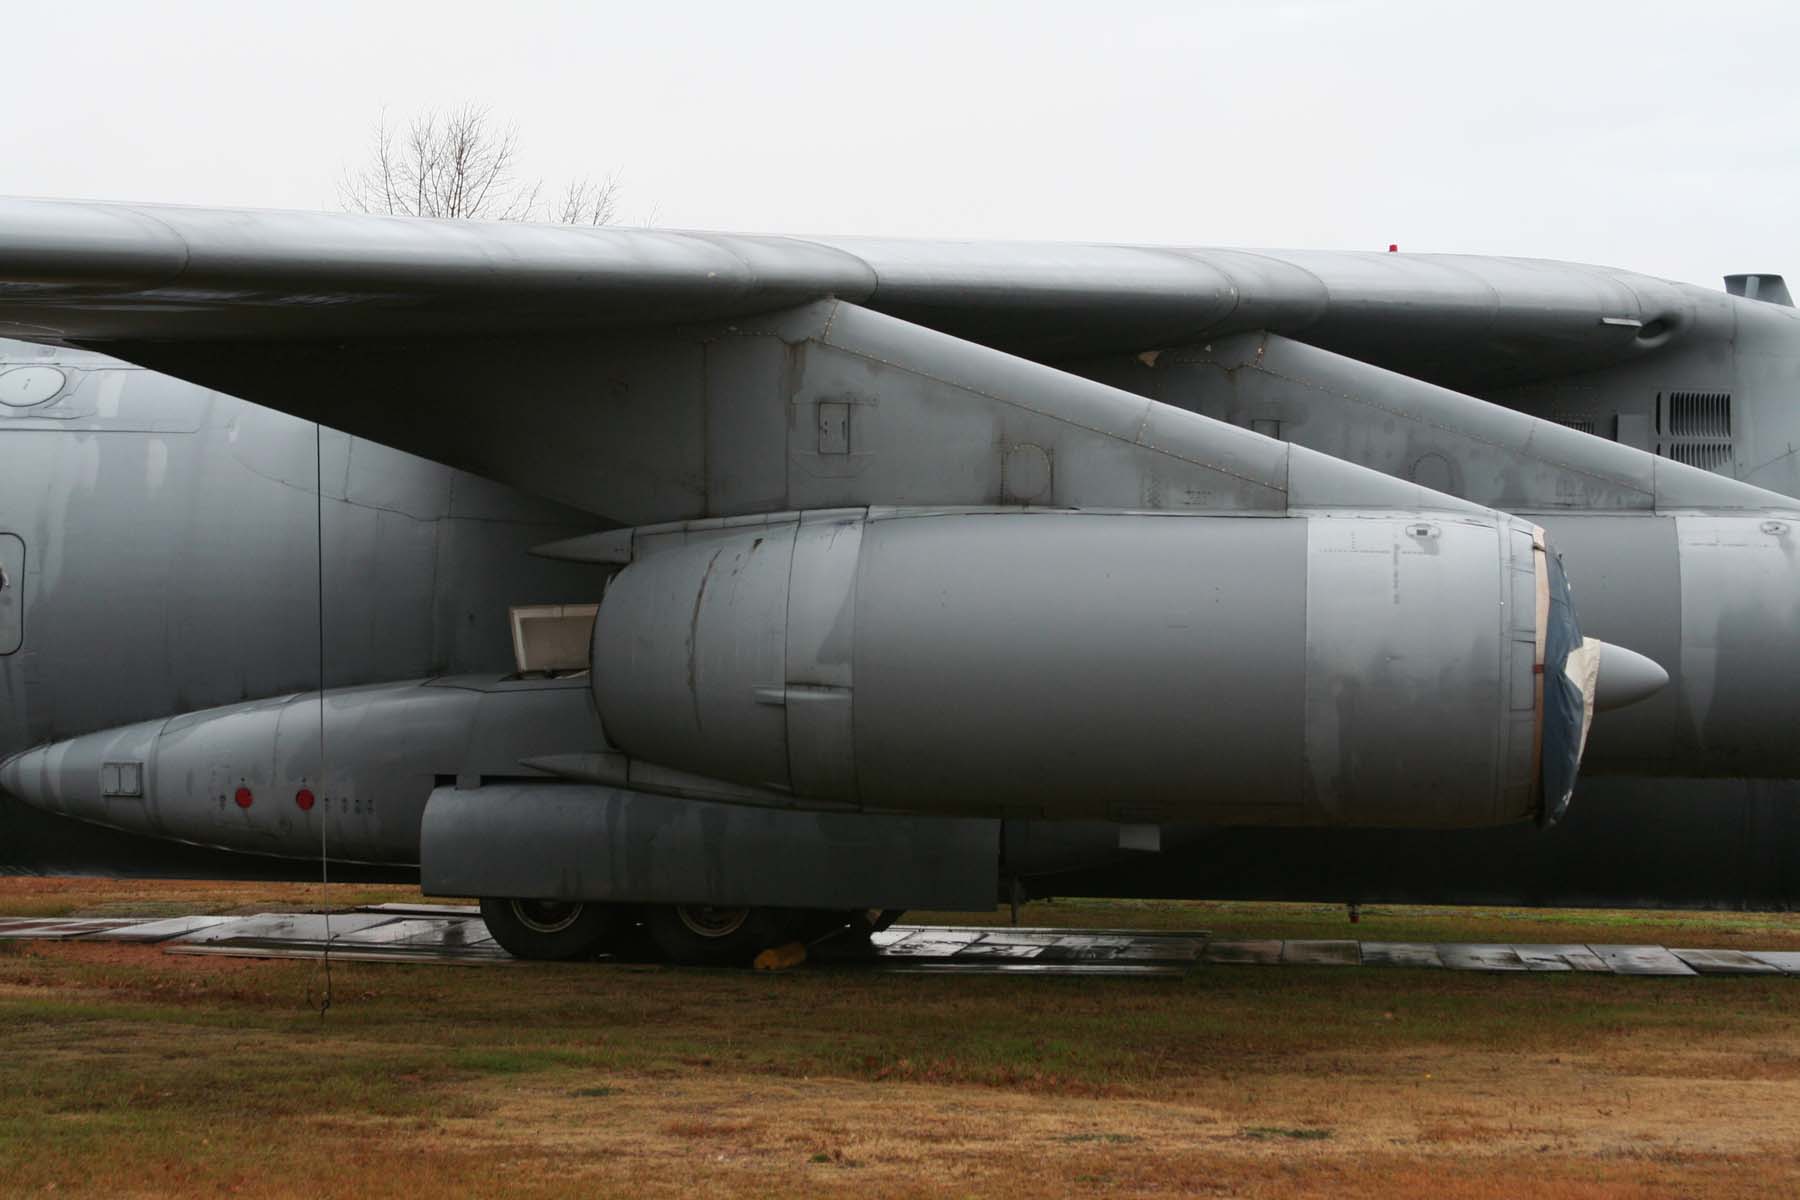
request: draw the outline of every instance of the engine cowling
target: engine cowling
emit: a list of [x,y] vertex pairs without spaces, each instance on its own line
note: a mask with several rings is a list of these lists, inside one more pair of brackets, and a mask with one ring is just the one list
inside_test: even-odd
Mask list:
[[900,811],[1065,818],[1458,827],[1524,820],[1568,795],[1545,757],[1581,747],[1593,687],[1574,706],[1544,701],[1539,674],[1556,619],[1579,646],[1563,589],[1557,618],[1540,530],[1508,516],[1395,512],[1233,517],[1132,513],[856,509],[639,530],[598,611],[593,646],[593,690],[608,741],[634,758],[819,804]]

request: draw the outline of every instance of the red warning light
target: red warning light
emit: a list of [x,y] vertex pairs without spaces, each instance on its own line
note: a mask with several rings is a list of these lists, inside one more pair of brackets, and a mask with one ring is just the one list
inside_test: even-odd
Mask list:
[[1397,252],[1398,248],[1397,244],[1390,243],[1388,247],[1388,252]]
[[302,812],[313,810],[315,802],[314,794],[310,789],[302,787],[296,794],[295,803]]
[[254,798],[251,790],[246,787],[240,787],[236,790],[234,798],[237,806],[243,809],[247,809],[252,805]]

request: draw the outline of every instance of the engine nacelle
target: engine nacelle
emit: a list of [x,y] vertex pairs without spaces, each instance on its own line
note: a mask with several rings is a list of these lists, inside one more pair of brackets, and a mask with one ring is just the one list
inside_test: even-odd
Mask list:
[[1523,820],[1565,801],[1591,706],[1592,676],[1573,710],[1540,688],[1547,645],[1560,682],[1558,641],[1579,646],[1561,579],[1533,526],[1505,515],[1372,512],[1237,517],[1138,513],[856,509],[640,529],[598,612],[593,645],[593,687],[607,741],[635,759],[749,786],[810,805],[937,813],[1115,820],[1463,827]]

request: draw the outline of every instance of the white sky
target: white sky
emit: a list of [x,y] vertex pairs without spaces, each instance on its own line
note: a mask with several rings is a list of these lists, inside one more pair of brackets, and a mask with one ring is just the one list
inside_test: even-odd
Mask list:
[[671,226],[764,231],[1054,239],[1508,253],[1601,262],[1716,286],[1725,271],[1800,272],[1793,213],[1800,196],[1800,3],[1677,3],[1105,3],[590,3],[105,2],[8,4],[0,95],[0,194],[334,209],[342,170],[361,161],[377,113],[477,101],[518,126],[531,172],[549,180],[619,170],[627,219]]

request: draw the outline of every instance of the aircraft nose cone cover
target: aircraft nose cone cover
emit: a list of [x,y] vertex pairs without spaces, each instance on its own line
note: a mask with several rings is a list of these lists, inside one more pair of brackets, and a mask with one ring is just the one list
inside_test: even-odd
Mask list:
[[1602,643],[1594,702],[1595,711],[1607,711],[1628,706],[1655,694],[1668,684],[1669,676],[1666,670],[1653,660],[1643,655],[1612,643]]

